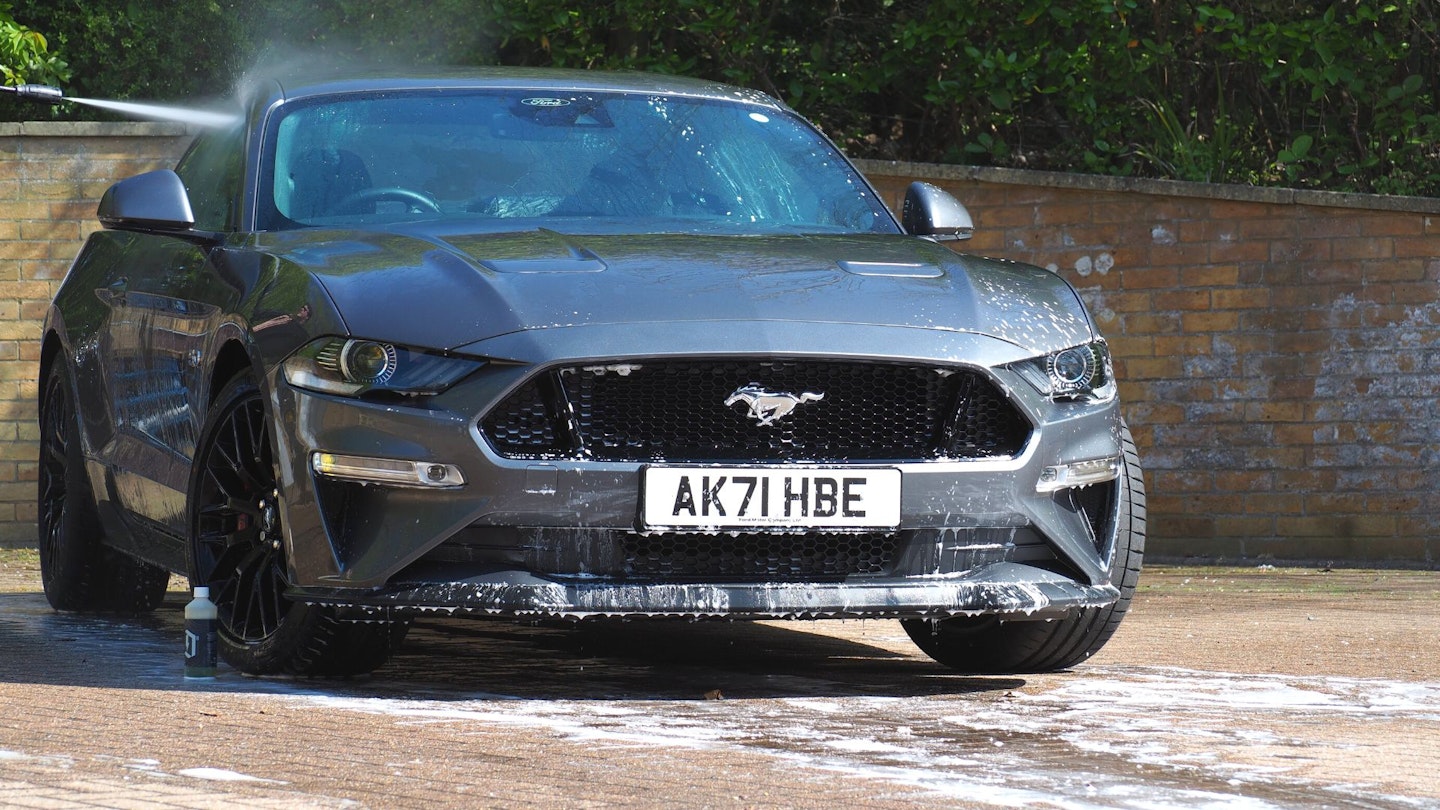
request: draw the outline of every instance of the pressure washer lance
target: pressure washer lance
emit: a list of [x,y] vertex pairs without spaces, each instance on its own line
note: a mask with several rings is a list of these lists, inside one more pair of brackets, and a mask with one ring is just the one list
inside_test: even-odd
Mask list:
[[41,84],[24,84],[16,86],[10,86],[0,85],[0,90],[12,92],[18,97],[33,100],[52,103],[65,100],[63,92],[60,88]]
[[184,674],[186,678],[215,678],[217,671],[217,653],[216,622],[218,615],[217,606],[209,599],[209,587],[197,586],[194,590],[194,598],[184,608],[185,646],[185,665]]

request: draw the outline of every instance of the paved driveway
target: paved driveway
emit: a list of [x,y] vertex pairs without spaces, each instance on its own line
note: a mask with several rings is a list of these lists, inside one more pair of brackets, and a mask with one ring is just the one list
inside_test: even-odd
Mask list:
[[956,677],[918,654],[894,622],[620,625],[579,630],[451,620],[417,624],[396,661],[372,678],[346,682],[250,679],[227,670],[213,683],[186,682],[181,676],[180,589],[152,616],[131,620],[51,613],[39,592],[33,554],[0,550],[0,807],[254,807],[833,807],[1440,808],[1440,577],[1438,573],[1166,568],[1147,570],[1135,610],[1115,640],[1094,661],[1063,675],[1013,677]]

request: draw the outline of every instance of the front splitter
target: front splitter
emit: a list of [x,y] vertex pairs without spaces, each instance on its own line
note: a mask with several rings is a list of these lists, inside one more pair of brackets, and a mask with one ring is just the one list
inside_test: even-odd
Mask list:
[[373,592],[294,590],[289,594],[294,600],[345,608],[343,615],[353,618],[381,618],[431,613],[480,615],[524,619],[654,618],[805,619],[836,618],[940,618],[954,616],[994,615],[1011,619],[1055,619],[1081,609],[1105,607],[1120,598],[1114,585],[1083,585],[1057,574],[1015,563],[1000,563],[962,576],[894,578],[823,583],[771,583],[755,584],[699,583],[665,584],[604,581],[551,581],[522,572],[508,572],[451,582],[405,584]]

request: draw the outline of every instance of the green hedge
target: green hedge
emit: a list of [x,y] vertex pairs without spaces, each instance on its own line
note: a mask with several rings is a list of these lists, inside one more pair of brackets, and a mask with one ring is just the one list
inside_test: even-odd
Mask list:
[[247,0],[136,3],[131,0],[14,0],[14,19],[45,33],[74,71],[67,90],[76,95],[163,100],[211,96],[224,91],[253,63],[280,60],[300,51],[319,58],[637,69],[705,76],[759,88],[782,98],[819,124],[853,156],[980,164],[1195,180],[1440,196],[1440,124],[1435,83],[1440,72],[1440,11],[1433,0],[1310,2],[1267,0],[1192,2],[1142,0],[729,0],[616,0],[602,5],[535,0],[432,0],[428,2]]

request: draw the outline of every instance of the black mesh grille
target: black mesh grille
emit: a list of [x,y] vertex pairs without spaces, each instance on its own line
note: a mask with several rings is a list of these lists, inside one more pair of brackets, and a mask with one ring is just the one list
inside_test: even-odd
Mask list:
[[[501,455],[516,458],[570,457],[610,461],[877,460],[1004,457],[1018,454],[1029,437],[1030,424],[986,378],[973,372],[896,364],[801,361],[666,361],[633,365],[563,369],[542,374],[506,399],[483,422],[484,432]],[[807,399],[770,425],[762,425],[738,392],[747,387]]]
[[560,441],[556,412],[550,401],[555,398],[543,396],[542,389],[548,387],[537,381],[524,386],[511,395],[484,423],[485,432],[494,446],[504,455],[556,452],[569,445]]
[[947,424],[943,455],[961,459],[1013,456],[1022,450],[1030,434],[1030,424],[1000,392],[987,380],[973,373],[955,374],[956,396],[954,400],[955,413],[952,420]]
[[790,534],[747,534],[733,535],[627,535],[623,541],[626,575],[638,579],[749,582],[808,581],[838,580],[851,575],[884,574],[892,562],[897,541],[893,535],[873,533],[861,534],[796,535]]

